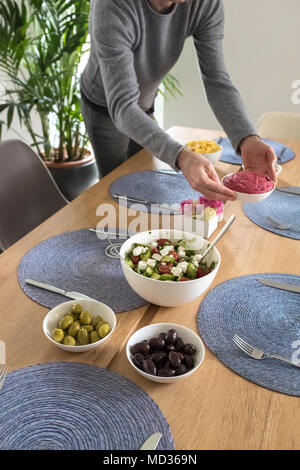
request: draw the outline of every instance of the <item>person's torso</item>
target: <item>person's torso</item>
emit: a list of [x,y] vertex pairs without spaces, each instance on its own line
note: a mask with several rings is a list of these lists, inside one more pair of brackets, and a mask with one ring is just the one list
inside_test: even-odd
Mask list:
[[[130,30],[134,39],[131,45],[134,62],[134,67],[140,93],[139,106],[145,110],[152,106],[158,88],[163,79],[177,61],[182,51],[186,38],[192,35],[200,23],[202,12],[207,0],[190,0],[181,4],[174,4],[173,8],[167,15],[156,12],[146,0],[109,0],[122,10],[123,16],[129,19],[123,29]],[[89,60],[83,73],[81,83],[84,94],[93,102],[102,106],[106,106],[106,99],[101,75],[100,60],[98,59],[95,41],[93,36],[94,32],[90,21],[90,29],[91,47]],[[97,12],[101,12],[101,2],[108,15],[107,8],[110,8],[108,2],[103,0],[91,0],[91,11],[90,16],[94,14],[94,5],[99,2]],[[113,15],[115,10],[111,9]]]

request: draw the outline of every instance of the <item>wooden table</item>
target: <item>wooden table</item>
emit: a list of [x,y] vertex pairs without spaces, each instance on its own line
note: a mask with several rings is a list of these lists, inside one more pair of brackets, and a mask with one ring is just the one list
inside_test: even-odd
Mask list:
[[[256,385],[240,377],[225,366],[207,348],[205,360],[200,369],[185,381],[170,385],[156,384],[145,379],[136,373],[128,363],[125,352],[125,346],[128,338],[135,330],[153,322],[171,322],[183,324],[197,332],[196,314],[204,294],[192,303],[174,308],[165,308],[149,305],[127,313],[119,314],[117,328],[111,339],[98,349],[83,354],[71,354],[53,346],[45,337],[42,331],[42,321],[48,310],[29,299],[20,289],[17,279],[17,267],[24,254],[38,243],[47,238],[66,231],[96,226],[100,219],[96,214],[97,205],[104,203],[114,203],[108,193],[110,182],[129,172],[165,166],[145,151],[141,151],[26,236],[0,256],[0,295],[1,301],[0,322],[0,338],[5,341],[7,349],[7,362],[12,370],[36,363],[60,361],[78,361],[106,367],[122,374],[135,382],[150,394],[160,407],[171,427],[176,449],[294,449],[300,448],[300,399],[273,392]],[[219,243],[218,248],[222,255],[222,265],[212,287],[234,276],[263,272],[281,272],[299,274],[300,245],[299,241],[279,236],[264,230],[252,223],[243,213],[239,202],[227,202],[225,208],[225,220],[233,213],[237,215],[237,220],[228,233]],[[283,165],[278,184],[300,185],[300,141],[285,141],[296,152],[297,158]],[[169,132],[180,141],[217,137],[220,132],[186,128],[171,128]],[[235,166],[219,162],[216,167],[221,176],[237,169]]]

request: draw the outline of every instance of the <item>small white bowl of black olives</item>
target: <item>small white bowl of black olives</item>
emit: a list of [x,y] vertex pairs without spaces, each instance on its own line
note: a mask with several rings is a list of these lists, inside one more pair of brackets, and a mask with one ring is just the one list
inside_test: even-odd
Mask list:
[[127,343],[126,350],[127,357],[130,363],[135,370],[144,377],[154,382],[167,383],[173,383],[188,377],[196,371],[203,361],[205,353],[205,347],[200,337],[194,332],[188,328],[181,325],[170,323],[158,323],[149,325],[138,330],[130,337]]
[[72,300],[63,303],[50,310],[46,316],[43,323],[43,330],[47,338],[58,347],[70,352],[84,352],[96,348],[108,339],[114,331],[116,324],[116,316],[110,307],[100,302],[93,300],[80,299],[79,301]]

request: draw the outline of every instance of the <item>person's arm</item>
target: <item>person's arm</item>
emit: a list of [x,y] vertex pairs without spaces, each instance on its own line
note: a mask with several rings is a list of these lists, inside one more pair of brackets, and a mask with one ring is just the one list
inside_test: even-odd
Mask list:
[[199,65],[205,88],[207,99],[216,117],[222,126],[231,141],[233,148],[241,155],[245,168],[265,172],[274,180],[276,179],[274,167],[276,157],[272,148],[260,141],[254,128],[248,117],[239,92],[232,82],[226,68],[223,51],[224,21],[224,12],[222,0],[210,0],[206,2],[201,21],[194,35],[194,42],[198,58]]

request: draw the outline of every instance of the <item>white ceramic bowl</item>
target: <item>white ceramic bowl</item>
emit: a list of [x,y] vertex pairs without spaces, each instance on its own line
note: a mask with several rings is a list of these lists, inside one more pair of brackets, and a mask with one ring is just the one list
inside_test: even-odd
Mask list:
[[212,153],[201,153],[201,155],[205,156],[209,161],[210,163],[214,164],[218,161],[220,160],[222,153],[223,148],[218,144],[221,148],[219,151]]
[[[239,200],[243,203],[253,203],[261,201],[271,195],[275,188],[275,184],[272,190],[264,193],[252,194],[235,191],[238,200]],[[234,174],[232,173],[225,175],[224,176],[221,181],[223,183],[224,178],[225,178],[230,176]]]
[[[157,323],[155,324],[151,324],[136,331],[128,340],[126,348],[126,352],[128,360],[132,366],[139,374],[148,379],[155,382],[166,383],[173,383],[186,378],[193,374],[199,367],[204,360],[205,352],[205,347],[200,337],[190,329],[184,326],[171,323]],[[132,361],[131,347],[137,343],[144,340],[148,340],[153,337],[157,337],[162,332],[166,332],[172,328],[177,330],[178,334],[182,339],[185,344],[190,343],[196,347],[197,351],[193,357],[195,362],[194,368],[185,374],[172,377],[162,377],[149,374],[136,367]]]
[[[106,304],[93,300],[79,299],[81,300],[71,300],[63,303],[50,310],[44,319],[43,326],[43,330],[45,335],[48,339],[51,342],[56,346],[70,352],[84,352],[96,348],[106,341],[112,334],[116,325],[116,316],[112,310]],[[56,342],[51,337],[52,332],[57,326],[60,319],[66,314],[71,311],[72,306],[76,303],[82,305],[82,307],[90,312],[92,316],[99,315],[112,327],[108,335],[96,342],[85,345],[71,346]]]
[[175,239],[195,240],[195,243],[191,245],[191,249],[203,249],[208,243],[204,238],[199,235],[181,231],[168,229],[158,229],[152,231],[137,233],[124,242],[120,250],[121,263],[124,274],[129,284],[136,293],[149,302],[161,306],[178,306],[192,301],[201,295],[212,283],[218,271],[221,261],[221,257],[219,251],[214,247],[205,259],[209,264],[213,261],[217,262],[215,268],[208,274],[201,278],[193,280],[181,282],[154,280],[156,279],[149,278],[137,273],[126,264],[124,260],[126,253],[130,251],[133,243],[143,243],[148,244],[153,240],[157,240],[161,238],[166,238],[172,241]]

